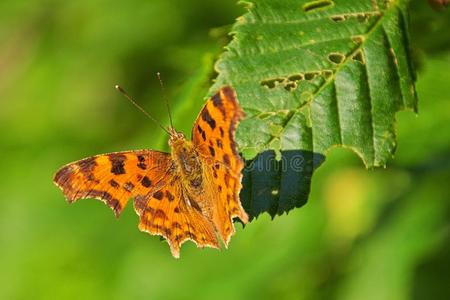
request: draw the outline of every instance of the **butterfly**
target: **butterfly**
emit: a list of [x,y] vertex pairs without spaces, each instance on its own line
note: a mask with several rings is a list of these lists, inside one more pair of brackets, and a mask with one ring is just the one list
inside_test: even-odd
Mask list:
[[159,235],[167,240],[172,254],[175,258],[179,258],[181,245],[189,239],[199,247],[220,248],[218,236],[227,248],[234,231],[233,218],[238,217],[244,224],[248,223],[248,217],[239,200],[239,194],[241,187],[241,171],[244,165],[239,155],[235,141],[235,130],[244,114],[231,87],[226,86],[222,88],[205,103],[193,126],[191,140],[186,139],[185,135],[171,126],[167,129],[171,154],[154,150],[124,151],[94,156],[70,163],[58,170],[54,177],[54,182],[63,192],[69,203],[86,198],[93,198],[101,200],[112,209],[118,218],[129,201],[133,197],[134,208],[139,217],[139,229],[152,235]]

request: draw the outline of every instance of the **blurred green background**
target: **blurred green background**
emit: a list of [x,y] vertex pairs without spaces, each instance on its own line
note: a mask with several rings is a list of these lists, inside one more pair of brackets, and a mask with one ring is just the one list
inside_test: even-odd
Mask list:
[[376,299],[448,299],[450,295],[450,61],[450,12],[434,12],[422,1],[414,1],[411,13],[411,45],[418,73],[417,89],[420,100],[419,115],[406,111],[398,114],[398,151],[386,169],[366,171],[354,153],[340,149],[333,150],[314,176],[311,195],[307,205],[273,220],[267,215],[261,216],[242,231],[241,225],[228,250],[196,249],[192,243],[185,243],[179,260],[172,259],[166,243],[137,230],[138,218],[130,206],[117,221],[111,210],[98,201],[85,200],[69,206],[51,180],[54,172],[65,163],[98,153],[144,148],[167,149],[166,138],[161,131],[112,88],[119,82],[148,110],[163,121],[167,121],[162,94],[154,73],[161,71],[174,110],[176,126],[188,133],[213,78],[212,63],[226,43],[229,26],[244,10],[232,1],[168,0],[136,1],[23,1],[1,0],[0,5],[0,191],[0,299],[171,299],[186,298],[205,299]]

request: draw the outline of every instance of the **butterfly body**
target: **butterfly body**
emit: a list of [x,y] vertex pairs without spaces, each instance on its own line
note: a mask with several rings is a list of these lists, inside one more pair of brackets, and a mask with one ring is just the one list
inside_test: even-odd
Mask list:
[[[172,159],[180,173],[183,175],[182,177],[185,188],[191,188],[197,190],[201,188],[202,178],[202,162],[200,159],[200,155],[196,151],[194,146],[191,141],[187,141],[182,133],[176,132],[170,137],[169,144],[171,148]],[[175,132],[172,129],[171,132]]]
[[207,101],[194,124],[191,140],[187,140],[184,135],[169,127],[171,154],[152,150],[126,151],[95,156],[71,163],[61,168],[54,177],[54,181],[63,191],[69,203],[84,198],[95,198],[101,200],[111,207],[118,217],[130,198],[134,198],[134,207],[140,218],[139,229],[154,235],[163,236],[168,242],[173,256],[178,258],[181,244],[187,240],[192,240],[200,247],[207,247],[219,248],[218,236],[227,246],[234,231],[233,218],[238,216],[243,223],[248,223],[248,218],[239,201],[239,193],[241,186],[241,173],[243,163],[238,154],[234,140],[235,129],[243,114],[231,87],[225,87]]
[[183,190],[184,201],[189,206],[199,211],[205,216],[211,216],[211,213],[208,208],[214,205],[208,202],[209,199],[215,196],[210,194],[210,197],[204,197],[206,192],[208,195],[208,182],[204,180],[204,175],[206,166],[204,166],[205,162],[202,161],[200,154],[196,151],[195,147],[191,141],[186,140],[183,134],[170,128],[171,136],[169,140],[169,145],[171,148],[171,154],[174,165],[175,173],[179,174],[180,184]]

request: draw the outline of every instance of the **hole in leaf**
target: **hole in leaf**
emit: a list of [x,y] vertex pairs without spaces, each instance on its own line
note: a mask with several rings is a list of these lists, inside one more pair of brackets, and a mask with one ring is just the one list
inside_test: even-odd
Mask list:
[[347,18],[343,15],[334,15],[336,16],[331,16],[330,19],[335,22],[336,22],[336,23],[345,21]]
[[262,80],[260,84],[269,88],[269,89],[273,89],[277,84],[282,82],[285,80],[282,78],[274,78],[276,79]]
[[330,70],[324,70],[323,69],[322,74],[326,80],[327,79],[330,78],[333,74],[334,73]]
[[355,42],[357,44],[361,44],[363,41],[364,40],[362,36],[356,35],[358,36],[353,36],[352,38],[353,42]]
[[307,3],[303,5],[303,9],[305,12],[309,12],[318,9],[323,9],[327,7],[335,5],[334,4],[334,2],[330,0],[315,0],[317,1],[312,1]]
[[328,57],[328,59],[332,62],[336,64],[340,64],[345,59],[345,55],[344,55],[340,53],[330,53]]
[[310,80],[314,79],[317,75],[320,75],[320,73],[316,72],[307,72],[309,73],[305,73],[305,78],[306,80]]
[[357,61],[364,65],[365,63],[364,56],[361,50],[358,50],[352,57],[353,60],[356,61]]
[[295,74],[288,77],[288,80],[293,81],[300,81],[304,80],[304,75],[300,73],[299,74]]
[[363,14],[358,14],[357,16],[357,20],[362,23],[365,23],[369,20],[370,16],[371,15],[367,14],[361,13]]
[[291,91],[292,91],[296,89],[297,88],[297,84],[296,83],[291,81],[292,82],[287,83],[284,88],[286,89],[284,90]]

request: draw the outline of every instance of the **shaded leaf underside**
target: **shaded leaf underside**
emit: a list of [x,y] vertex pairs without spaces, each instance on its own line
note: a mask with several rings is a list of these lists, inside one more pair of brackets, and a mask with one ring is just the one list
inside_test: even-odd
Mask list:
[[[266,150],[272,150],[276,153],[292,150],[299,150],[323,156],[334,146],[350,148],[359,155],[367,167],[384,166],[396,148],[395,125],[395,112],[406,109],[417,110],[413,70],[409,62],[406,1],[340,0],[297,1],[293,0],[257,0],[247,3],[249,11],[237,21],[233,28],[233,39],[215,66],[219,74],[211,92],[226,84],[233,85],[247,117],[238,127],[237,140],[244,157],[249,159]],[[305,202],[305,196],[298,194],[297,204]],[[244,194],[242,200],[246,208],[249,200]],[[286,211],[298,205],[292,204]]]

